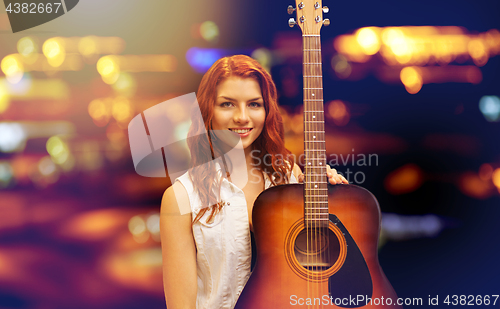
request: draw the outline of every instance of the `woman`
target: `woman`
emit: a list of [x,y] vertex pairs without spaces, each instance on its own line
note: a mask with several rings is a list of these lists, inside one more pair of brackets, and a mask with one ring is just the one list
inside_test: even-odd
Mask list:
[[[192,138],[188,142],[194,168],[176,180],[174,184],[165,191],[162,202],[161,230],[165,295],[168,309],[185,308],[233,308],[250,274],[251,254],[251,214],[254,201],[261,192],[271,186],[302,181],[303,175],[284,145],[284,133],[282,120],[278,109],[276,88],[270,76],[258,62],[247,56],[238,55],[219,59],[205,74],[198,89],[197,97],[204,123],[193,123],[190,129]],[[212,158],[223,158],[228,144],[227,133],[241,139],[248,180],[241,188],[232,183],[231,178],[238,175],[235,171],[242,166],[234,166],[233,162],[207,160]],[[327,173],[331,184],[348,183],[345,178],[328,168]],[[272,157],[271,164],[262,158],[266,155]],[[206,139],[204,132],[217,132]],[[186,215],[181,209],[190,209]]]

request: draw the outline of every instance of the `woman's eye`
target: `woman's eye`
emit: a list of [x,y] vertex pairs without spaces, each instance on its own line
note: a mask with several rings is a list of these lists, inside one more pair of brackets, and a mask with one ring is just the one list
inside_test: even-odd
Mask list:
[[263,105],[261,103],[257,102],[254,102],[250,103],[250,106],[253,107],[260,107]]
[[230,107],[232,104],[229,102],[224,102],[219,105],[222,107]]

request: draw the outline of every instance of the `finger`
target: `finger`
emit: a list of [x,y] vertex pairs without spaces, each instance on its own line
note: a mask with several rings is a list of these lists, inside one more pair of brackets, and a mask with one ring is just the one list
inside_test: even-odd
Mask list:
[[344,176],[340,175],[342,179],[342,183],[347,184],[349,184],[349,182]]
[[300,174],[298,177],[298,179],[299,183],[303,183],[305,177],[304,174]]

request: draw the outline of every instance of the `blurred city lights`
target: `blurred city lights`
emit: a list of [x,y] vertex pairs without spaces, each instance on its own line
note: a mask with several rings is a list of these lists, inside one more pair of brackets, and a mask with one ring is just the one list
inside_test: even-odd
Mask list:
[[401,70],[400,75],[401,82],[403,83],[407,91],[411,94],[415,94],[419,92],[422,87],[423,83],[422,77],[419,71],[419,67],[406,67]]
[[53,136],[48,139],[48,140],[46,144],[46,148],[52,159],[52,161],[58,164],[63,164],[69,159],[70,153],[69,148],[66,142],[65,142],[58,136]]
[[133,235],[137,235],[145,232],[146,230],[146,224],[144,220],[139,216],[134,216],[129,220],[128,225],[129,230]]
[[100,58],[97,63],[97,70],[102,77],[104,82],[109,84],[113,84],[117,82],[121,72],[174,72],[177,67],[177,61],[175,57],[171,55],[109,55]]
[[493,171],[493,167],[490,165],[492,164],[485,163],[480,166],[479,173],[479,178],[480,176],[481,180],[486,181],[490,180],[492,177]]
[[11,182],[13,179],[13,170],[11,166],[8,162],[4,161],[0,161],[0,188],[4,188],[8,186]]
[[96,99],[92,100],[89,104],[88,109],[89,114],[94,121],[95,124],[99,126],[105,126],[108,122],[110,118],[111,109],[110,104],[111,99],[107,98],[108,99]]
[[18,53],[26,57],[38,52],[38,46],[34,39],[30,37],[23,37],[18,41],[17,46]]
[[499,191],[500,193],[500,168],[496,168],[492,174],[492,179],[493,183],[497,188]]
[[424,237],[436,237],[444,228],[444,222],[438,216],[431,214],[420,216],[406,216],[390,213],[384,213],[382,216],[381,229],[382,227],[382,236],[390,240],[400,241]]
[[334,100],[330,102],[329,102],[327,106],[328,111],[329,115],[337,126],[344,126],[349,122],[350,118],[350,114],[348,109],[345,103],[340,100]]
[[0,114],[7,110],[10,104],[9,95],[7,90],[7,86],[5,84],[1,79],[0,82]]
[[105,56],[101,58],[100,58],[97,63],[97,70],[101,76],[104,82],[108,84],[112,84],[116,82],[118,79],[120,71],[118,60],[115,56]]
[[160,218],[159,214],[153,214],[149,216],[146,223],[147,223],[147,229],[148,229],[150,233],[156,234],[160,232]]
[[126,221],[124,223],[124,215],[122,210],[110,209],[100,209],[78,214],[65,222],[60,231],[62,235],[77,238],[84,240],[91,241],[102,240],[113,236],[123,228]]
[[272,65],[272,55],[270,51],[266,48],[258,48],[251,53],[251,57],[258,61],[269,73]]
[[137,85],[135,79],[131,74],[125,72],[121,72],[123,73],[120,73],[118,78],[115,83],[112,84],[112,88],[118,93],[124,96],[129,97],[133,96],[135,93],[137,89]]
[[24,73],[24,69],[23,65],[22,60],[19,54],[12,54],[4,57],[0,63],[0,67],[3,73],[5,74],[6,78],[10,83],[15,84],[19,82],[22,78]]
[[47,59],[48,63],[53,67],[59,67],[64,61],[66,56],[66,52],[64,46],[64,42],[61,38],[55,37],[49,39],[45,41],[42,47],[43,53]]
[[376,27],[369,27],[365,28],[362,28],[356,31],[356,40],[361,47],[363,51],[366,55],[374,55],[379,51],[381,44],[379,36],[380,29]]
[[204,21],[200,26],[200,33],[202,38],[209,42],[213,42],[217,40],[219,36],[219,29],[217,25],[214,22],[210,21]]
[[407,164],[403,166],[388,174],[384,182],[384,186],[389,193],[394,194],[403,194],[415,191],[417,189],[421,186],[424,180],[423,172],[417,165],[413,164]]
[[335,72],[338,77],[344,79],[349,77],[352,71],[352,68],[347,59],[344,55],[338,54],[334,56],[333,56],[331,61],[331,65]]
[[87,57],[92,55],[97,54],[98,49],[97,48],[97,41],[95,36],[88,36],[81,39],[78,44],[78,49],[80,53],[84,56],[88,56]]
[[194,47],[189,49],[186,53],[186,59],[189,64],[195,71],[199,73],[203,73],[207,71],[213,63],[225,55],[225,52],[219,49],[207,49]]
[[39,171],[42,175],[47,176],[53,175],[57,171],[57,167],[56,166],[49,156],[45,156],[39,161],[38,168]]
[[479,104],[479,108],[486,120],[492,122],[496,122],[500,120],[500,98],[497,96],[484,96],[480,99]]
[[111,110],[112,115],[118,123],[119,122],[128,122],[132,118],[133,114],[132,106],[129,100],[123,97],[118,97],[113,100],[113,102]]
[[143,243],[147,241],[148,240],[150,235],[147,229],[147,226],[145,221],[142,217],[137,215],[138,216],[134,216],[129,220],[128,224],[128,227],[130,232],[133,236],[134,240],[139,243]]
[[471,172],[464,172],[458,179],[458,186],[462,193],[468,196],[478,199],[485,199],[491,196],[493,192],[492,191],[493,187],[491,181],[485,180],[475,173]]
[[[367,27],[356,30],[354,34],[338,36],[334,41],[334,46],[340,55],[345,56],[346,61],[333,57],[332,62],[332,67],[340,78],[346,78],[351,74],[350,70],[349,61],[363,63],[368,61],[373,56],[378,53],[387,65],[396,67],[407,66],[413,69],[401,70],[401,79],[407,91],[412,94],[418,93],[424,83],[462,82],[477,84],[482,80],[482,75],[476,66],[485,65],[490,57],[500,54],[500,32],[494,29],[478,34],[468,34],[465,29],[454,26],[439,27],[429,26],[407,26],[405,27]],[[393,82],[390,71],[377,71],[376,76],[385,81]],[[453,68],[449,64],[455,61],[461,65],[469,59],[473,62],[475,66],[460,66]],[[437,64],[441,66],[435,69],[430,66]]]
[[25,145],[26,138],[26,134],[23,128],[20,124],[12,122],[0,122],[0,152],[11,152],[19,150]]

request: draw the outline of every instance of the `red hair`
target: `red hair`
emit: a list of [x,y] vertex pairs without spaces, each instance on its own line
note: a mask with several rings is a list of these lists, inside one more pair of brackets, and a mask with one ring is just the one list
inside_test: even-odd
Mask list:
[[[220,190],[221,179],[227,175],[218,176],[212,158],[223,155],[220,150],[214,147],[211,140],[211,134],[207,137],[205,132],[210,132],[217,92],[217,86],[228,77],[235,76],[243,78],[254,78],[258,83],[262,93],[266,115],[263,131],[253,143],[251,147],[260,151],[254,157],[259,158],[260,166],[255,166],[268,175],[273,185],[288,183],[290,174],[294,164],[293,155],[284,147],[284,134],[283,121],[278,107],[276,87],[270,75],[256,60],[244,55],[236,55],[234,56],[221,58],[205,73],[199,86],[197,94],[197,99],[203,119],[203,123],[192,123],[189,136],[194,136],[188,139],[188,144],[191,154],[191,166],[195,167],[189,173],[195,189],[198,193],[203,207],[194,220],[196,223],[211,207],[212,211],[207,221],[210,221],[223,206],[224,202],[218,202],[215,194],[216,190]],[[266,154],[272,156],[271,167],[265,164],[263,158]],[[288,161],[285,165],[283,161]]]

